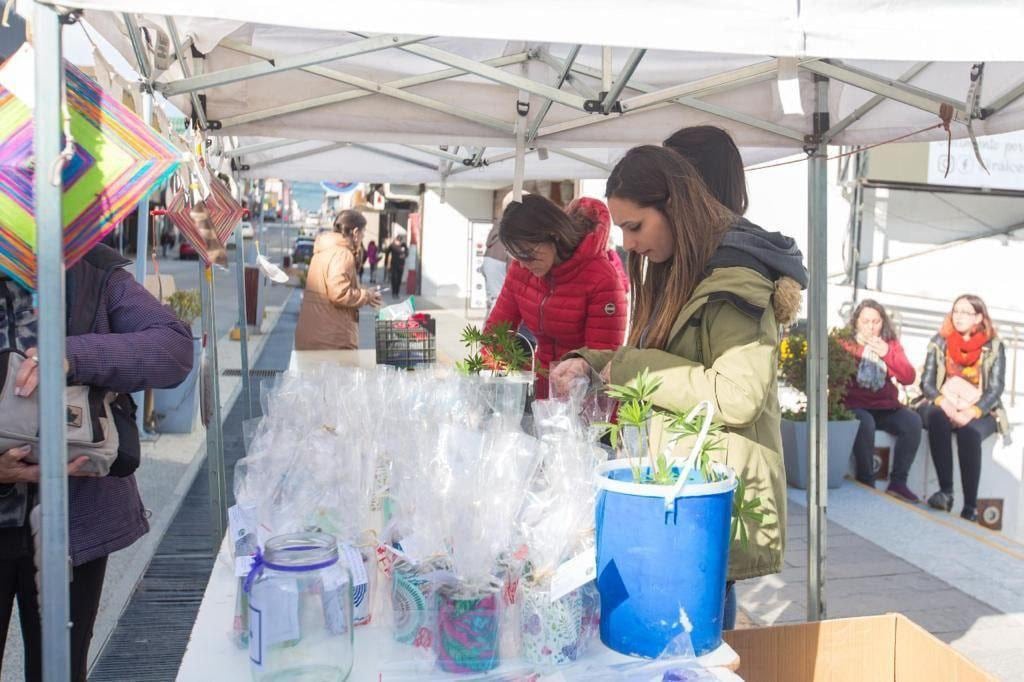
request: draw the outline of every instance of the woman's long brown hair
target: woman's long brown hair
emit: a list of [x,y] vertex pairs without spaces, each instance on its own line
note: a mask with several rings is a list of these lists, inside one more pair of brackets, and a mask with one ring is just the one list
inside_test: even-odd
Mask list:
[[634,253],[629,254],[628,267],[632,292],[631,315],[632,322],[628,340],[630,345],[639,346],[643,337],[645,347],[663,348],[668,344],[670,331],[681,309],[690,300],[723,236],[735,219],[735,215],[715,200],[705,186],[695,168],[684,158],[670,150],[651,145],[632,148],[612,170],[606,185],[606,197],[630,200],[642,208],[655,208],[663,215],[674,238],[674,256],[664,263],[654,263]]

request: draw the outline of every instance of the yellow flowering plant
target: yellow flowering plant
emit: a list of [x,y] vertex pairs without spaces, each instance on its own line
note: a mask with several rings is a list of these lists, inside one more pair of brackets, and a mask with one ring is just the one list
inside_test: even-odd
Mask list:
[[[828,340],[828,420],[840,421],[853,419],[853,414],[843,405],[848,383],[857,370],[856,360],[843,346],[843,341],[852,341],[851,332],[843,327],[829,331]],[[782,339],[779,346],[779,369],[780,377],[785,383],[803,393],[804,401],[796,411],[785,410],[783,416],[788,419],[796,421],[806,421],[807,360],[808,344],[805,335],[798,333],[790,333]]]

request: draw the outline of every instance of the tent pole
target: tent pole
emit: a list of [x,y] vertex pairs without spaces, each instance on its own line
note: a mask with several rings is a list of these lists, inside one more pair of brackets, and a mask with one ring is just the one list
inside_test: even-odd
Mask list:
[[246,400],[246,415],[250,420],[253,416],[252,411],[252,404],[251,377],[249,369],[247,308],[245,285],[245,248],[241,225],[237,225],[235,231],[236,259],[236,276],[238,311],[238,326],[240,338],[240,354],[243,389]]
[[829,126],[828,78],[815,77],[815,94],[814,133],[806,150],[810,156],[808,168],[809,303],[808,308],[807,401],[809,476],[807,491],[808,545],[807,621],[816,621],[826,618],[824,593],[827,526],[826,510],[827,504],[828,436],[827,380],[828,374],[827,297],[827,147],[823,137]]
[[207,378],[209,389],[209,422],[206,427],[207,461],[210,501],[212,546],[214,553],[218,552],[226,527],[226,486],[219,384],[219,371],[217,355],[217,340],[213,268],[201,261],[200,266],[201,271],[200,284],[203,314],[202,319]]
[[60,180],[53,185],[51,170],[58,161],[61,148],[63,76],[61,19],[52,7],[36,2],[34,9],[35,79],[35,103],[34,144],[36,163],[34,182],[37,235],[39,323],[38,328],[40,449],[38,454],[41,467],[40,481],[42,561],[41,571],[41,616],[44,647],[43,678],[46,682],[61,682],[70,678],[69,546],[67,504],[68,497],[65,422],[65,299],[62,215],[62,186]]
[[[138,283],[144,287],[147,274],[147,256],[150,250],[149,241],[150,226],[149,203],[149,193],[142,197],[137,209],[137,235],[136,256],[134,265],[135,277]],[[133,399],[137,406],[136,417],[137,426],[140,436],[144,440],[148,440],[145,425],[145,391],[140,391],[133,394]],[[148,128],[152,119],[153,99],[152,91],[147,84],[143,84],[141,96],[141,117]]]

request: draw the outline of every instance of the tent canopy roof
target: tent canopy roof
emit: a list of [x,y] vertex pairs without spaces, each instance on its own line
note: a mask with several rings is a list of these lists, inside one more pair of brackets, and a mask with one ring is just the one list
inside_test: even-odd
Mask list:
[[[993,35],[1024,18],[1024,5],[1009,3],[910,2],[854,9],[837,0],[800,3],[735,0],[711,9],[688,3],[649,0],[627,12],[603,0],[546,4],[525,0],[515,10],[463,0],[410,0],[389,10],[390,2],[356,13],[320,3],[308,13],[295,6],[214,0],[176,4],[177,20],[153,14],[167,7],[148,0],[78,0],[90,22],[129,59],[134,55],[125,15],[102,10],[134,11],[147,43],[191,43],[202,57],[182,49],[190,79],[175,62],[155,77],[157,88],[188,112],[205,96],[204,117],[246,147],[268,138],[320,141],[312,149],[341,143],[433,146],[426,167],[391,157],[400,181],[435,181],[466,159],[489,160],[514,148],[517,125],[526,132],[526,147],[584,152],[606,166],[632,145],[657,143],[682,126],[709,124],[726,128],[754,161],[803,151],[813,131],[814,79],[829,77],[829,143],[845,145],[873,144],[912,134],[914,140],[945,138],[938,113],[944,104],[952,108],[952,135],[966,137],[970,121],[977,136],[1024,128],[1024,71],[1016,61],[988,61],[978,88],[972,90],[972,62],[949,59],[1016,58],[1024,54],[1016,37]],[[305,180],[332,155],[318,153],[305,164],[293,155],[299,147],[277,149],[269,156],[240,158],[262,174]],[[594,176],[594,163],[551,160],[530,163],[534,177]],[[512,164],[493,164],[463,175],[503,175],[510,179]],[[349,148],[332,158],[350,168],[364,160]],[[461,151],[458,160],[437,154],[441,145]],[[906,29],[899,39],[881,40],[899,26]],[[376,178],[381,154],[367,173]],[[277,156],[290,157],[277,166],[268,162]],[[592,108],[615,104],[607,114]],[[602,43],[632,47],[601,48]]]
[[1004,236],[1010,239],[1024,238],[1024,192],[1016,191],[990,192],[933,185],[915,185],[908,183],[869,183],[865,184],[865,228],[878,230],[889,240],[900,242],[943,245],[966,239],[974,239],[992,236]]
[[[641,0],[624,6],[620,0],[518,0],[514,6],[470,0],[379,0],[371,6],[354,8],[351,4],[301,0],[285,3],[227,0],[179,0],[172,8],[179,17],[216,19],[188,23],[184,31],[203,25],[197,45],[202,52],[210,51],[222,37],[243,26],[258,24],[317,30],[414,33],[470,38],[601,45],[753,55],[806,56],[889,60],[1010,61],[1023,59],[1018,30],[1024,22],[1024,4],[1011,0],[902,0],[898,2],[851,3],[847,0],[730,0],[715,4],[697,0]],[[85,9],[160,15],[170,6],[161,0],[78,0],[70,5]]]

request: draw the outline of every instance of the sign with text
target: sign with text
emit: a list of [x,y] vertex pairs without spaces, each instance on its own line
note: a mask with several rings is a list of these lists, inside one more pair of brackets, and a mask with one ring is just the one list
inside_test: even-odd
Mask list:
[[1024,133],[1016,132],[978,138],[979,150],[988,172],[978,162],[970,139],[960,139],[952,141],[951,152],[947,156],[947,141],[929,142],[928,165],[928,183],[932,184],[1001,189],[1024,190]]

